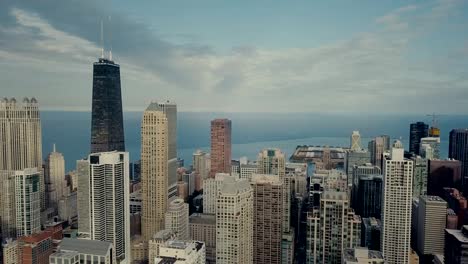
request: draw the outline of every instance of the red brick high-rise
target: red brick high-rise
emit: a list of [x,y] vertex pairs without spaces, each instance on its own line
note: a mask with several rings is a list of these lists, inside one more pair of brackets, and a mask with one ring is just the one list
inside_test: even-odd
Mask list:
[[49,256],[53,253],[54,249],[57,245],[54,244],[54,240],[56,241],[62,239],[62,227],[59,225],[48,228],[38,233],[29,236],[23,237],[18,238],[18,264],[49,264]]
[[225,119],[216,119],[211,121],[211,151],[210,155],[211,163],[210,177],[214,178],[217,173],[231,173],[231,120]]

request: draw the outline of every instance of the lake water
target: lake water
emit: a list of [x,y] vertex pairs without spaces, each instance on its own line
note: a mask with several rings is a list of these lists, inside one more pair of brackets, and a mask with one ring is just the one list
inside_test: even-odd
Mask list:
[[[389,135],[393,138],[401,138],[406,147],[408,143],[409,129],[409,124],[416,121],[424,121],[430,124],[430,118],[423,115],[378,115],[297,113],[214,113],[178,112],[178,156],[185,160],[186,166],[191,164],[192,153],[197,149],[209,151],[210,139],[210,120],[217,118],[228,118],[232,120],[232,158],[238,158],[244,156],[254,159],[260,150],[267,147],[276,147],[282,149],[288,157],[292,154],[297,145],[314,145],[349,146],[349,137],[353,130],[359,130],[361,134],[363,147],[367,147],[367,142],[373,137],[383,134]],[[76,160],[87,156],[89,151],[91,116],[90,112],[71,112],[43,111],[41,114],[44,158],[52,149],[52,144],[56,143],[58,151],[62,152],[65,157],[67,170],[75,169]],[[138,160],[140,153],[140,129],[142,112],[124,112],[124,119],[126,148],[130,153],[130,160]],[[451,129],[468,127],[468,116],[447,115],[439,117],[439,126],[441,130],[441,156],[446,158],[448,150],[448,134]]]

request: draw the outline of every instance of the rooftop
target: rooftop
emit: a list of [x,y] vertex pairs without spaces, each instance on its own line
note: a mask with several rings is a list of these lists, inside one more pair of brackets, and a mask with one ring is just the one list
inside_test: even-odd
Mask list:
[[191,215],[190,214],[189,221],[190,223],[199,224],[216,225],[216,216],[217,215],[213,214],[195,213]]
[[361,247],[358,247],[350,249],[349,248],[344,250],[343,252],[343,256],[344,260],[356,262],[360,259],[366,258],[374,260],[383,260],[383,256],[381,252],[380,251],[368,250],[367,248]]
[[111,247],[112,249],[112,243],[101,241],[84,239],[80,239],[64,238],[58,247],[62,250],[69,251],[76,251],[80,253],[93,254],[91,255],[107,256],[110,252]]
[[[464,243],[468,243],[468,237],[463,234],[462,230],[452,229],[445,229],[447,234],[449,234],[456,238],[459,242]],[[467,225],[464,225],[462,229],[465,229],[465,231],[468,227]]]

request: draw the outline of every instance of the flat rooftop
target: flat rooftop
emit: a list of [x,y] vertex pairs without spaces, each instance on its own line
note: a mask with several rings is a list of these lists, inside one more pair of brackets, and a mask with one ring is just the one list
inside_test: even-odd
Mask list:
[[80,253],[87,254],[102,256],[106,256],[111,251],[108,249],[112,248],[112,243],[101,241],[85,239],[64,238],[59,246],[60,250],[72,251],[76,251]]
[[217,215],[213,214],[195,213],[189,216],[189,222],[195,224],[199,224],[216,225],[216,216]]

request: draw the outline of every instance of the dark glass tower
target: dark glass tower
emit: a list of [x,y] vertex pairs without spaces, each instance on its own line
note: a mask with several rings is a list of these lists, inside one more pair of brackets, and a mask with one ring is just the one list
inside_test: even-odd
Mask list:
[[382,189],[383,183],[383,179],[382,175],[360,175],[356,201],[357,203],[355,210],[357,214],[361,215],[363,218],[372,217],[379,219],[381,218],[382,202],[382,196],[383,194]]
[[421,138],[428,137],[428,130],[429,126],[423,122],[418,122],[416,123],[412,123],[410,126],[410,133],[409,140],[410,138],[409,145],[409,152],[414,154],[419,155]]
[[122,105],[120,74],[120,66],[112,61],[101,57],[99,61],[94,63],[93,72],[93,85],[92,108],[91,143],[91,153],[110,151],[125,151]]
[[463,190],[468,192],[468,129],[454,129],[450,132],[449,139],[449,158],[457,160],[461,162]]

